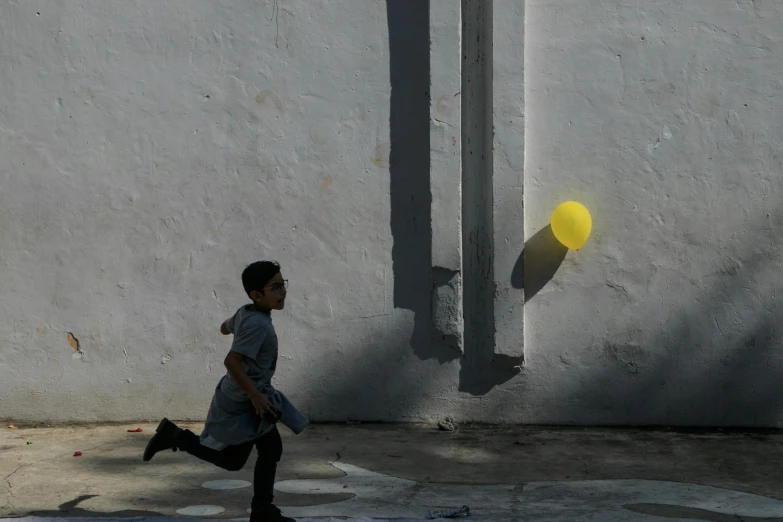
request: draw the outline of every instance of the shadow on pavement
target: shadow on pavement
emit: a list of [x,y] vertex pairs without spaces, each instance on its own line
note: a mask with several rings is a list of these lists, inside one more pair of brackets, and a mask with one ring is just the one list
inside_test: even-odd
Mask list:
[[87,500],[97,497],[99,495],[81,495],[75,499],[59,505],[58,510],[44,511],[36,511],[29,513],[29,516],[40,517],[87,518],[105,517],[120,518],[146,517],[155,516],[162,516],[161,512],[142,510],[123,510],[108,512],[104,512],[88,510],[78,507],[79,504]]

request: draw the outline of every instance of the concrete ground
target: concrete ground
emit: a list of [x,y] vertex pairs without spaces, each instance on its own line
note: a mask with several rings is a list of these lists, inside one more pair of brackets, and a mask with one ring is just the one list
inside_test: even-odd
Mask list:
[[[289,515],[301,520],[316,518],[364,519],[375,518],[424,519],[429,512],[469,505],[470,515],[462,520],[630,520],[783,521],[783,435],[779,432],[675,432],[622,429],[563,429],[520,427],[460,427],[451,433],[420,425],[357,425],[313,425],[297,437],[281,426],[285,449],[278,475],[276,503]],[[174,516],[231,519],[245,518],[251,496],[252,458],[244,470],[230,474],[183,453],[164,452],[148,463],[141,462],[141,454],[156,425],[138,425],[6,429],[0,431],[0,518],[76,518],[106,519],[136,517],[161,520]],[[212,506],[189,511],[179,511],[194,506]],[[139,426],[144,433],[128,433]],[[186,425],[197,432],[200,425]]]

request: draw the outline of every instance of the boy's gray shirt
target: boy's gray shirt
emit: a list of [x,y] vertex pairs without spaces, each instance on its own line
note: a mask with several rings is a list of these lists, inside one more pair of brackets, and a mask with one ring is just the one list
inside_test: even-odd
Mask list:
[[[272,378],[275,372],[278,355],[278,342],[270,314],[258,311],[251,304],[240,308],[226,323],[228,331],[234,335],[231,350],[244,356],[243,368],[257,389],[266,395],[281,415],[280,420],[296,434],[300,433],[310,422],[294,407],[282,393],[274,389],[271,383]],[[274,425],[264,418],[258,416],[249,398],[230,375],[225,375],[217,385],[207,417],[204,430],[200,437],[202,445],[218,450],[253,440],[270,431]]]

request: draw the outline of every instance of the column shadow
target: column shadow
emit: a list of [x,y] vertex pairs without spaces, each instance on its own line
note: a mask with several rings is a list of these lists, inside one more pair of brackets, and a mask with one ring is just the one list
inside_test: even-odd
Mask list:
[[392,249],[392,259],[394,282],[394,307],[413,311],[415,315],[411,344],[415,354],[422,360],[435,359],[442,363],[461,357],[454,349],[432,339],[431,331],[432,317],[431,303],[433,286],[431,270],[431,237],[430,136],[430,71],[429,0],[386,0],[390,59],[390,150],[389,154]]

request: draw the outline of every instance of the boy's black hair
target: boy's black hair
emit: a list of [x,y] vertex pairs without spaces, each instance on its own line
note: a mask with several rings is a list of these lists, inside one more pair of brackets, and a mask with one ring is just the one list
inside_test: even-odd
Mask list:
[[257,261],[247,266],[242,273],[242,281],[245,291],[249,296],[251,291],[259,291],[263,294],[263,289],[272,278],[280,272],[280,266],[277,262],[271,261]]

